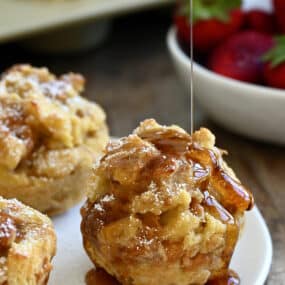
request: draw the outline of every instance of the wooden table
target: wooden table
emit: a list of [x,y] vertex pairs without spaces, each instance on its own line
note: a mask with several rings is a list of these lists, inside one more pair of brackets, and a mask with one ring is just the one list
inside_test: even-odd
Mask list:
[[[29,62],[33,64],[47,66],[58,74],[71,70],[83,73],[88,80],[86,96],[97,101],[104,107],[108,115],[108,121],[112,135],[117,136],[125,135],[132,131],[142,119],[152,117],[165,124],[175,123],[187,129],[189,105],[187,97],[183,92],[180,83],[177,79],[167,51],[165,41],[166,33],[171,21],[170,13],[167,11],[139,14],[116,20],[111,37],[103,46],[98,49],[72,56],[46,56],[32,54],[13,44],[1,47],[1,69],[17,62]],[[211,123],[201,112],[197,110],[196,127],[203,125],[209,127],[216,134],[218,145],[230,151],[228,161],[242,181],[253,191],[257,204],[268,224],[272,235],[274,246],[274,258],[271,272],[267,284],[274,285],[280,285],[285,284],[285,148],[255,142],[230,133]]]

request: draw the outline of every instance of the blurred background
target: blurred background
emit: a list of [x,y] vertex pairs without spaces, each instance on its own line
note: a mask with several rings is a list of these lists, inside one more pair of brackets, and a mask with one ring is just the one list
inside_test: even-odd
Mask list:
[[[166,47],[166,34],[171,24],[174,6],[174,1],[145,1],[150,3],[146,5],[129,5],[128,10],[114,9],[112,4],[107,7],[112,11],[98,19],[96,15],[96,4],[90,4],[92,1],[73,1],[43,1],[52,5],[71,5],[80,2],[84,5],[94,5],[95,17],[71,21],[67,26],[47,25],[48,32],[35,29],[31,37],[30,30],[18,36],[3,39],[0,47],[2,58],[0,65],[2,71],[16,63],[29,63],[36,66],[46,66],[54,73],[59,74],[70,71],[82,73],[87,81],[85,96],[94,100],[103,106],[108,115],[108,121],[112,135],[117,136],[126,135],[132,131],[143,118],[150,117],[156,117],[160,122],[167,123],[174,122],[184,127],[187,126],[188,113],[187,96],[182,95],[182,86],[175,84],[177,79]],[[60,18],[65,17],[65,10],[61,7]],[[66,32],[74,43],[67,43]],[[31,7],[38,2],[27,0]],[[127,1],[116,1],[126,5]],[[95,1],[99,4],[109,1]],[[78,31],[73,39],[74,29]],[[87,27],[89,34],[84,34]],[[99,32],[100,40],[96,41]],[[130,3],[144,1],[128,1]],[[177,95],[181,97],[176,100]],[[0,6],[4,1],[0,1]],[[104,33],[103,38],[100,33]]]
[[[43,1],[31,0],[0,0],[0,37],[1,71],[17,63],[29,63],[36,66],[46,66],[57,75],[70,71],[82,73],[87,81],[85,96],[97,102],[106,110],[111,136],[121,136],[129,134],[143,119],[153,117],[161,124],[177,124],[189,130],[190,110],[189,87],[190,76],[189,43],[186,35],[190,36],[189,11],[185,0],[178,5],[175,0],[123,0],[47,0]],[[285,161],[285,132],[284,128],[285,114],[285,69],[283,65],[285,58],[285,43],[282,39],[285,29],[281,20],[285,15],[285,1],[281,0],[272,2],[268,0],[246,1],[241,6],[240,1],[226,1],[224,3],[227,15],[222,15],[215,10],[210,12],[200,20],[198,14],[193,27],[200,21],[212,20],[212,12],[223,27],[232,19],[231,11],[238,8],[244,11],[232,29],[226,28],[227,33],[203,42],[202,31],[209,32],[210,27],[200,26],[194,34],[195,57],[194,74],[195,104],[195,128],[202,126],[208,127],[216,134],[218,146],[228,150],[230,155],[227,159],[243,182],[253,191],[258,205],[270,229],[274,246],[274,260],[267,284],[277,285],[285,284],[285,183],[284,179]]]

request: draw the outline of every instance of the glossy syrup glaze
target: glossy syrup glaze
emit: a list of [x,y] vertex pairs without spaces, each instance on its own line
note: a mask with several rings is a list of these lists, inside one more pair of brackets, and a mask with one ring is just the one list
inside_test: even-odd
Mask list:
[[[81,228],[84,237],[88,237],[85,241],[85,249],[90,245],[90,240],[95,246],[96,250],[101,251],[97,236],[104,227],[129,215],[128,209],[125,205],[135,196],[144,192],[148,185],[153,181],[159,186],[164,181],[169,181],[168,177],[175,177],[175,183],[189,183],[189,190],[192,196],[189,208],[190,212],[200,217],[202,222],[206,212],[226,226],[226,230],[223,250],[221,255],[224,264],[220,269],[211,271],[210,281],[206,284],[213,285],[239,285],[239,279],[236,274],[228,269],[229,264],[236,245],[243,222],[244,211],[250,210],[254,204],[253,196],[238,180],[222,159],[223,152],[216,147],[208,148],[202,146],[198,143],[193,142],[190,136],[185,133],[178,133],[169,129],[165,131],[150,131],[138,136],[155,146],[155,148],[145,144],[137,144],[136,139],[132,137],[127,142],[123,141],[113,146],[109,146],[106,156],[101,160],[101,170],[99,166],[99,172],[104,173],[104,177],[116,177],[109,180],[107,185],[108,193],[96,201],[89,200],[82,209],[81,213],[83,217]],[[152,214],[136,215],[148,231],[141,231],[140,240],[155,241],[151,245],[154,251],[160,246],[161,234],[163,226],[158,215]],[[166,249],[169,264],[179,259],[181,249],[177,243],[165,242],[161,245]],[[143,248],[136,248],[136,251],[120,252],[111,251],[112,256],[123,256],[121,262],[132,264],[136,259],[131,258],[144,254]],[[92,272],[86,280],[96,280],[96,285],[105,285],[104,280],[105,274],[100,273],[101,278],[99,282],[97,270]],[[202,258],[207,263],[207,257],[197,254],[196,258],[189,257],[190,265],[199,264]],[[129,153],[134,146],[136,155],[128,155],[126,159],[119,157],[120,153]],[[191,192],[198,190],[204,197],[200,200]],[[183,180],[190,168],[191,178]],[[144,165],[139,170],[135,169],[140,163]],[[127,183],[125,179],[133,179],[131,183]],[[112,158],[112,164],[107,160]],[[137,161],[132,166],[132,160]],[[88,285],[95,284],[90,281]],[[167,204],[172,202],[166,200]],[[119,168],[120,172],[116,172]]]

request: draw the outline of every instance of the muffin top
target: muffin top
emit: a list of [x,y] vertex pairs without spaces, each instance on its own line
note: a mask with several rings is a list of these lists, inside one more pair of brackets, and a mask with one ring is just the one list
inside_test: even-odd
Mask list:
[[[105,115],[102,109],[96,104],[88,101],[80,96],[84,89],[84,78],[78,74],[71,73],[57,77],[51,73],[45,68],[35,68],[29,65],[16,65],[2,75],[0,83],[0,167],[12,170],[33,165],[36,169],[39,160],[44,160],[46,165],[50,164],[54,161],[60,161],[59,156],[63,159],[66,155],[65,150],[78,147],[82,145],[91,145],[95,144],[97,132],[101,130],[105,124]],[[42,157],[45,152],[49,152],[45,158]],[[41,163],[41,167],[44,168],[44,163]]]
[[[18,266],[21,266],[21,262],[30,258],[36,263],[42,263],[43,267],[43,271],[38,273],[40,277],[51,270],[50,259],[54,256],[56,248],[56,238],[54,229],[52,223],[48,217],[27,206],[26,206],[14,199],[10,200],[6,200],[0,197],[0,284],[6,284],[8,277],[8,270],[16,271]],[[27,270],[31,270],[32,266],[30,266]],[[24,271],[28,268],[20,268]],[[19,264],[14,263],[19,261]],[[43,251],[45,248],[46,252]],[[14,266],[14,268],[9,267]]]
[[[215,137],[209,130],[202,128],[191,136],[178,126],[161,126],[153,120],[146,120],[129,136],[110,143],[107,147],[105,155],[96,168],[89,184],[89,198],[82,210],[82,228],[85,246],[95,263],[117,277],[124,284],[129,284],[127,280],[133,279],[135,284],[159,284],[163,275],[169,284],[191,284],[189,280],[197,284],[204,284],[208,277],[212,278],[227,270],[242,224],[244,211],[251,209],[253,205],[253,198],[249,191],[243,186],[221,157],[225,152],[215,147]],[[96,247],[90,250],[91,245]]]

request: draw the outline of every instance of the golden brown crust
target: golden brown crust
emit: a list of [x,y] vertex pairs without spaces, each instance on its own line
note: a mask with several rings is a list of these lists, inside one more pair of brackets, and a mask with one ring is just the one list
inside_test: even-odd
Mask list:
[[4,74],[0,82],[0,195],[9,198],[17,198],[27,204],[46,213],[53,214],[61,212],[78,202],[83,197],[82,184],[86,177],[86,173],[95,159],[102,151],[108,139],[108,132],[103,111],[97,104],[92,103],[81,97],[80,93],[84,90],[84,78],[80,75],[70,73],[57,78],[45,68],[34,68],[28,65],[18,65],[13,67]]
[[16,200],[6,200],[0,197],[0,284],[15,285],[42,285],[46,284],[52,267],[51,260],[55,254],[56,248],[56,238],[54,229],[51,222],[48,217],[29,207],[24,205]]
[[244,212],[252,207],[253,200],[251,194],[242,186],[222,159],[223,152],[214,146],[215,137],[208,129],[202,129],[194,133],[192,137],[182,129],[176,126],[167,127],[159,125],[153,120],[145,120],[130,136],[111,143],[107,146],[106,153],[95,170],[89,185],[89,198],[82,210],[82,222],[81,227],[85,249],[95,265],[103,268],[125,285],[156,285],[162,282],[166,285],[177,284],[182,285],[205,284],[207,280],[215,278],[226,272],[238,238]]

